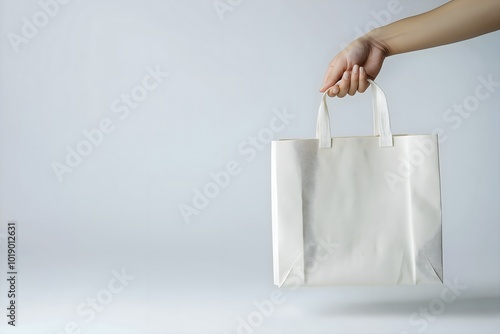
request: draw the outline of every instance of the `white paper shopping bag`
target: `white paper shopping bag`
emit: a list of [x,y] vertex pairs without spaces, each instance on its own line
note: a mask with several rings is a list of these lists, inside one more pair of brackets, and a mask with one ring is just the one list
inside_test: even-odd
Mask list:
[[371,79],[374,117],[374,136],[354,137],[331,137],[329,116],[324,93],[319,109],[316,138],[272,141],[272,217],[274,281],[277,286],[303,285],[310,286],[337,285],[386,285],[442,283],[441,203],[437,135],[392,135],[387,104],[384,93]]

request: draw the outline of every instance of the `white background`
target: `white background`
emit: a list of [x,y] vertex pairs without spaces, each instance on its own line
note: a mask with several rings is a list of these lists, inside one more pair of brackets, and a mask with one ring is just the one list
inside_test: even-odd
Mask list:
[[[446,304],[442,313],[425,319],[418,309],[436,305],[445,286],[347,287],[284,289],[281,302],[265,315],[257,316],[255,302],[269,301],[274,289],[272,275],[270,185],[270,146],[267,142],[252,158],[238,151],[238,146],[250,147],[247,139],[269,126],[274,110],[286,110],[296,116],[275,138],[312,137],[320,98],[318,91],[329,60],[360,31],[435,8],[446,1],[395,1],[395,8],[387,1],[232,1],[231,10],[219,15],[212,1],[108,0],[74,0],[58,8],[54,16],[16,51],[8,37],[22,34],[25,16],[29,22],[42,10],[38,1],[0,0],[0,237],[2,277],[6,274],[6,228],[8,220],[18,221],[18,327],[7,326],[7,281],[0,279],[1,333],[65,333],[66,324],[75,323],[82,333],[238,333],[238,320],[253,317],[261,322],[247,333],[500,333],[500,151],[500,86],[459,119],[452,106],[471,102],[482,77],[500,83],[500,32],[493,33],[469,41],[388,58],[377,80],[388,96],[393,132],[417,134],[441,131],[440,159],[442,179],[444,278],[466,286],[453,302]],[[332,131],[335,136],[371,134],[370,93],[329,101],[332,114]],[[59,182],[51,164],[64,161],[68,144],[73,149],[85,138],[81,131],[96,128],[101,120],[109,118],[115,127],[81,164]],[[233,159],[238,162],[242,171],[187,224],[178,210],[181,204],[192,205],[195,190],[212,181],[208,173],[220,171]],[[122,120],[111,108],[113,101],[141,84],[149,66],[171,74]],[[109,296],[108,285],[116,269],[135,277],[90,320],[75,310],[90,298]]]

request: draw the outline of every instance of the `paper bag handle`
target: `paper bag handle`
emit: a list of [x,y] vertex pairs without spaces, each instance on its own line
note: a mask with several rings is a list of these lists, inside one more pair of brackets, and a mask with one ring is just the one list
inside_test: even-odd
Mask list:
[[[393,146],[393,140],[388,109],[388,106],[385,94],[379,86],[372,80],[368,78],[372,92],[372,96],[374,135],[376,136],[380,136],[379,142],[381,147],[388,147]],[[316,138],[319,139],[319,148],[329,148],[332,146],[330,126],[330,121],[328,107],[326,101],[327,92],[325,92],[322,97],[318,113],[316,134]]]

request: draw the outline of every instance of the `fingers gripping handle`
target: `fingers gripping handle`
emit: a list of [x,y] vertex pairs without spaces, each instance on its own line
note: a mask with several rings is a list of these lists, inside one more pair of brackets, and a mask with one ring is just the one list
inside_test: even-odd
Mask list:
[[[374,130],[374,136],[380,136],[379,142],[381,147],[393,146],[393,139],[390,125],[390,121],[387,102],[385,95],[381,88],[376,83],[370,79],[368,79],[372,90],[372,98]],[[316,138],[319,139],[319,148],[328,148],[332,147],[329,113],[326,101],[327,92],[325,92],[322,97],[318,113],[316,134]]]

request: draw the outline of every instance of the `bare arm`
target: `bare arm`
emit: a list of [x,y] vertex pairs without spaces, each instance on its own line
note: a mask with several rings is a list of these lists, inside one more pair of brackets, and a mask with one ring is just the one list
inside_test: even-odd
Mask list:
[[367,78],[375,78],[378,74],[386,57],[398,54],[452,43],[468,39],[500,29],[500,0],[453,0],[442,6],[428,12],[401,20],[374,30],[353,42],[330,62],[321,91],[323,92],[329,89],[329,95],[342,97],[348,94],[353,95],[356,91],[363,92],[368,86]]
[[448,44],[468,39],[500,29],[500,0],[454,0],[426,13],[401,20],[384,27],[377,29],[372,32],[375,39],[385,48],[387,56]]

